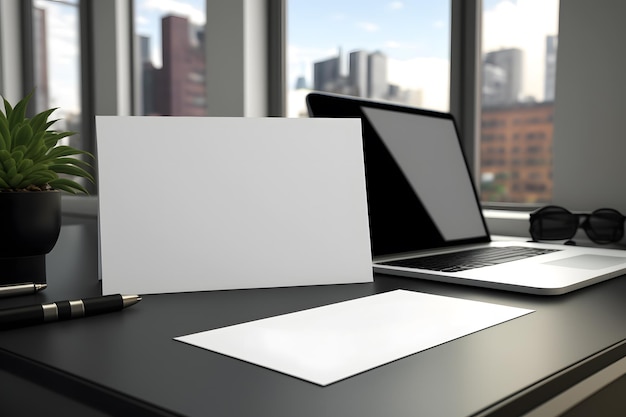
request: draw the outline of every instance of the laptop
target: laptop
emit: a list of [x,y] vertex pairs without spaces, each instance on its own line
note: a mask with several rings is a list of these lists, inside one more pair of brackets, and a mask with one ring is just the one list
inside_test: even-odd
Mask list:
[[[392,103],[324,93],[311,93],[306,97],[310,117],[343,118],[361,118],[362,125],[373,269],[379,273],[534,294],[555,295],[567,293],[626,273],[626,250],[579,247],[519,240],[507,241],[492,239],[488,231],[472,176],[463,151],[452,114],[419,109]],[[475,259],[476,255],[486,256],[485,260]]]

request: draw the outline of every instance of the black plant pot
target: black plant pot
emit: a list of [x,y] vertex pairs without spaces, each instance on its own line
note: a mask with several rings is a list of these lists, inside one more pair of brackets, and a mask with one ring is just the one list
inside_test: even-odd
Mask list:
[[46,283],[46,272],[45,257],[52,249],[56,243],[59,235],[61,224],[61,195],[59,191],[33,191],[31,192],[0,192],[0,285],[29,282]]

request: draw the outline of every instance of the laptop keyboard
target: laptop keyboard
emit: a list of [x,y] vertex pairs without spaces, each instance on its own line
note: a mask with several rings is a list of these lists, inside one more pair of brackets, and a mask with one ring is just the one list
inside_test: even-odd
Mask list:
[[384,265],[396,266],[446,272],[455,272],[495,265],[507,262],[524,259],[535,256],[557,251],[560,249],[545,249],[514,246],[506,247],[489,247],[474,249],[463,251],[389,261],[380,263]]

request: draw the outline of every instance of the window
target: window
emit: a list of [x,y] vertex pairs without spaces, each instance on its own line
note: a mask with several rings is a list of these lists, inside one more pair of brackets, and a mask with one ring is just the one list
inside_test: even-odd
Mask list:
[[[556,54],[558,42],[558,0],[483,0],[482,67],[482,116],[480,146],[480,157],[481,199],[485,202],[530,203],[542,204],[552,201],[552,147],[553,119],[555,92]],[[500,149],[507,155],[512,156],[520,146],[532,144],[526,151],[534,156],[521,161],[508,157],[504,159],[511,162],[500,165],[492,164],[487,158],[494,146]],[[529,178],[528,182],[520,182],[514,188],[510,178]],[[498,133],[508,139],[495,143],[490,139]],[[542,171],[531,181],[528,173]],[[545,183],[537,184],[536,179],[538,175],[545,179]],[[540,141],[543,146],[536,146]],[[515,147],[511,146],[515,139]]]
[[[306,116],[304,98],[312,89],[392,101],[443,111],[449,111],[450,77],[450,1],[381,1],[355,2],[344,0],[313,2],[290,0],[287,4],[287,116]],[[552,183],[546,184],[541,193],[529,193],[524,190],[539,188],[521,185],[515,193],[511,188],[511,179],[515,175],[525,179],[525,171],[544,163],[545,178],[551,178],[551,152],[558,31],[558,0],[480,0],[482,4],[482,54],[480,60],[482,84],[479,89],[482,105],[479,117],[480,132],[478,140],[479,158],[485,161],[476,171],[481,183],[481,198],[484,202],[545,203],[551,201]],[[513,157],[513,140],[518,148],[530,141],[545,143],[544,152],[528,162],[530,166]],[[497,162],[491,157],[495,152],[503,156]]]
[[[473,124],[461,119],[462,138],[476,140],[476,157],[470,155],[470,164],[477,162],[485,145],[493,145],[506,153],[490,152],[492,170],[476,164],[476,177],[482,184],[481,194],[485,202],[535,202],[554,201],[570,208],[585,210],[609,205],[624,211],[624,193],[618,193],[623,143],[619,134],[623,104],[621,64],[619,39],[622,29],[617,21],[626,7],[618,1],[600,8],[593,2],[559,2],[555,0],[459,0],[383,2],[341,0],[316,2],[301,0],[284,0],[286,44],[285,85],[289,93],[289,114],[298,113],[305,106],[302,92],[313,87],[314,64],[342,55],[339,75],[348,76],[350,51],[363,50],[369,54],[379,51],[387,56],[389,83],[399,85],[392,61],[436,63],[440,78],[433,77],[427,86],[417,85],[417,80],[423,80],[425,72],[415,71],[414,86],[421,91],[422,106],[442,110],[453,109],[456,116],[471,119]],[[48,105],[59,106],[71,119],[80,120],[81,141],[95,142],[88,125],[94,114],[129,114],[131,90],[136,101],[134,114],[147,114],[144,101],[155,106],[156,89],[139,88],[144,79],[137,61],[153,65],[157,73],[162,68],[161,19],[171,14],[202,25],[206,0],[167,1],[143,0],[124,1],[36,0],[7,2],[0,0],[0,26],[4,35],[0,49],[0,91],[14,99],[42,83],[41,74],[47,73]],[[474,76],[459,81],[456,72],[470,73],[475,64],[466,60],[475,54],[462,40],[474,41],[474,9],[482,9],[483,51],[475,67],[480,68],[490,52],[517,48],[523,52],[522,67],[528,68],[531,55],[540,57],[521,78],[519,112],[513,117],[504,117],[511,107],[484,106],[482,115],[474,116],[473,99],[484,91],[493,100],[505,98],[503,75],[502,64],[493,53],[489,58],[490,83],[486,88],[473,82]],[[514,190],[513,178],[522,183],[526,182],[527,133],[543,133],[543,137],[535,136],[534,143],[542,145],[547,153],[533,155],[533,163],[544,161],[545,165],[533,167],[538,182],[545,177],[547,182],[541,195],[525,193],[523,184]],[[111,56],[125,38],[112,36],[112,30],[89,31],[95,27],[106,29],[128,25],[132,19],[135,27],[135,64],[131,66],[122,50],[123,60],[117,64]],[[23,58],[31,55],[31,43],[20,43],[26,27],[37,39],[46,31],[32,67],[23,67]],[[185,85],[193,89],[216,76],[195,67],[184,75]],[[34,17],[22,21],[22,4],[45,10],[46,27],[36,25]],[[394,12],[403,16],[393,20],[402,31],[402,37],[388,38],[388,27],[382,19]],[[554,90],[557,47],[559,51],[559,66],[568,74],[559,81],[559,99],[551,95]],[[57,37],[72,34],[74,45],[52,54]],[[549,109],[554,99],[559,100],[557,139],[553,142],[552,123],[556,114]],[[99,71],[79,73],[80,59],[95,66]],[[193,94],[189,105],[196,110],[207,99]],[[74,74],[72,84],[62,84],[55,75]],[[79,50],[78,43],[86,38],[96,48]],[[53,71],[56,60],[69,64],[60,73]],[[242,115],[221,103],[224,115]],[[63,26],[53,26],[53,18],[61,13]],[[135,85],[129,86],[130,68],[134,68]],[[524,48],[529,40],[535,41],[528,56]],[[592,191],[580,199],[583,184]],[[175,9],[157,8],[158,3],[174,5]],[[74,99],[59,102],[69,91]],[[368,26],[368,13],[378,19]],[[450,14],[453,20],[460,17],[460,24],[450,25]],[[602,74],[591,82],[588,74]],[[93,90],[94,94],[87,100],[82,97]],[[523,42],[513,37],[523,33]],[[282,4],[280,0],[270,0],[270,4]],[[79,15],[83,32],[79,37]],[[81,94],[81,82],[88,88]],[[486,189],[497,190],[494,194],[485,193]],[[415,53],[396,56],[401,51]],[[470,85],[470,91],[457,96]],[[210,1],[209,5],[228,3]]]
[[206,116],[207,112],[205,78],[205,66],[204,26],[206,19],[205,0],[190,0],[171,2],[160,2],[149,0],[134,0],[134,17],[136,38],[135,65],[135,81],[139,93],[136,99],[136,113],[143,115]]
[[450,60],[450,0],[393,1],[307,0],[289,0],[287,4],[287,115],[291,117],[306,116],[305,96],[312,90],[326,91],[376,99],[388,100],[426,108],[445,111],[449,110]]
[[[26,85],[32,84],[34,88],[33,111],[37,113],[50,108],[57,108],[48,120],[58,120],[51,128],[57,130],[76,132],[75,134],[60,141],[59,145],[69,145],[78,149],[92,151],[83,117],[82,94],[81,41],[80,8],[80,0],[33,0],[32,5],[32,46],[33,50],[32,61],[32,79],[26,80]],[[83,178],[71,178],[80,183],[92,193],[96,186]]]
[[84,149],[82,142],[81,91],[79,0],[36,0],[33,4],[32,18],[34,57],[34,81],[35,93],[34,97],[35,111],[39,112],[49,108],[58,108],[51,116],[50,120],[55,119],[61,119],[53,125],[54,129],[78,132],[77,134],[63,140],[68,141],[70,145],[80,149]]

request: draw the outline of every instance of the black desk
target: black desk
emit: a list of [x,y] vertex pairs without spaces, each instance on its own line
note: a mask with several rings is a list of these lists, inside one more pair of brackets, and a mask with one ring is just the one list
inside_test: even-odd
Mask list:
[[[260,416],[425,416],[516,415],[530,409],[591,374],[626,355],[626,276],[558,297],[535,296],[376,275],[374,283],[365,284],[209,292],[145,296],[141,303],[120,313],[1,332],[0,341],[0,415],[103,415]],[[419,353],[325,387],[172,340],[173,337],[360,297],[399,288],[533,309],[537,312]],[[0,300],[0,307],[97,295],[101,291],[97,278],[97,234],[94,220],[64,225],[58,244],[48,258],[48,289],[37,295]]]

